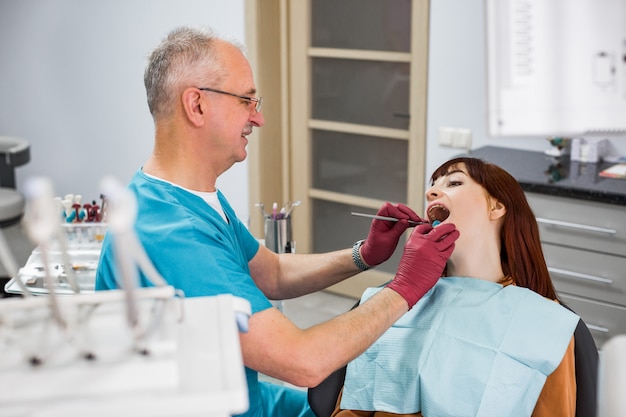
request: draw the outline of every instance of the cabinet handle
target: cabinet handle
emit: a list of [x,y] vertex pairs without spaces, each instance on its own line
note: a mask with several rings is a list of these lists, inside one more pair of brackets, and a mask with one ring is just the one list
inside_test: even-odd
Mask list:
[[593,330],[604,333],[609,333],[610,331],[609,329],[604,327],[592,324],[587,324],[587,327],[591,330]]
[[607,234],[611,235],[615,235],[618,230],[612,229],[575,223],[573,223],[556,220],[537,217],[536,219],[538,223],[547,225],[567,227],[570,228]]
[[548,266],[549,273],[554,273],[580,279],[607,284],[613,284],[613,280],[606,278],[592,275],[584,274],[572,271],[565,270]]

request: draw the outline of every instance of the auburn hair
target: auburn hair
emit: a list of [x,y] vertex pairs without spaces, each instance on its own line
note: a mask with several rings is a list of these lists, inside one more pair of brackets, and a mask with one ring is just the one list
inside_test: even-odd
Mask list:
[[434,171],[431,177],[431,183],[463,164],[468,175],[491,195],[505,206],[506,210],[500,232],[501,244],[500,256],[502,269],[506,277],[510,277],[515,285],[528,288],[549,299],[558,299],[557,295],[549,273],[541,245],[539,229],[535,216],[527,200],[524,192],[517,180],[505,170],[496,165],[477,158],[461,157],[447,161]]

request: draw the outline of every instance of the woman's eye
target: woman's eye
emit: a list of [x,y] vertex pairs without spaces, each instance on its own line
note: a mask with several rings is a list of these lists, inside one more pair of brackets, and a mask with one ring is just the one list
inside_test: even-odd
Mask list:
[[462,185],[462,181],[451,180],[448,182],[448,186],[457,186]]

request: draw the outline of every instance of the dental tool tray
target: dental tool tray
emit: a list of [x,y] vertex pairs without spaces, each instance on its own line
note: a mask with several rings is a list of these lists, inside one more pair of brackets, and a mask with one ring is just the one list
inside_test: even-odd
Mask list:
[[[74,274],[80,292],[93,292],[95,287],[95,275],[102,244],[107,228],[107,223],[62,223],[61,228],[61,236],[50,247],[49,272],[54,282],[54,292],[61,294],[70,294],[75,292],[71,287],[67,274]],[[46,285],[44,277],[46,272],[43,263],[41,250],[38,246],[33,251],[24,266],[20,268],[17,275],[6,284],[5,289],[7,293],[19,294],[23,292],[16,280],[20,279],[33,294],[49,294],[50,288]],[[67,247],[67,259],[64,258],[60,239],[65,239],[65,243]]]

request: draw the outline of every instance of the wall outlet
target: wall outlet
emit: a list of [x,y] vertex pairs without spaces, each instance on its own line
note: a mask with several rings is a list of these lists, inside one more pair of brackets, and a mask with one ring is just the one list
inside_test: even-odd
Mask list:
[[444,146],[456,148],[471,149],[472,133],[470,129],[466,129],[446,127],[439,127],[439,145]]

